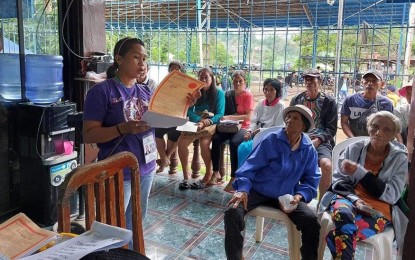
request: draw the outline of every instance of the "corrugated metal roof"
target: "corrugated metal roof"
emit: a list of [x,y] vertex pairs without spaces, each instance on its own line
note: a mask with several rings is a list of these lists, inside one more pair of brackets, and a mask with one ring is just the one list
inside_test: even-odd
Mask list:
[[[212,0],[210,11],[210,28],[269,27],[310,27],[337,26],[338,0],[335,0],[333,5],[329,5],[326,0],[264,0],[260,1],[250,0]],[[107,1],[105,3],[107,27],[124,27],[163,29],[185,29],[198,27],[198,8],[195,0],[145,1],[122,0],[116,1]],[[344,7],[344,26],[360,25],[364,22],[374,25],[399,25],[407,23],[409,14],[410,0],[405,1],[401,0],[345,0]],[[202,8],[205,3],[201,2]],[[205,13],[202,17],[204,20]]]

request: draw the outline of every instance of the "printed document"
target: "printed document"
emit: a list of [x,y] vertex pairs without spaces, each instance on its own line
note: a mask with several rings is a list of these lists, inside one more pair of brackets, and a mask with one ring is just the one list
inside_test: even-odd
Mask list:
[[24,213],[19,213],[0,225],[0,259],[16,259],[33,253],[56,238],[57,233],[43,229],[38,226],[29,218]]
[[191,105],[188,99],[188,93],[193,93],[200,90],[205,84],[205,83],[178,71],[173,71],[165,77],[154,92],[149,105],[149,110],[145,112],[141,120],[146,121],[149,126],[160,128],[176,127],[187,123],[187,111],[190,105]]
[[109,225],[94,221],[90,230],[78,236],[57,244],[42,252],[23,258],[25,260],[43,260],[47,259],[54,260],[62,259],[73,260],[79,259],[88,254],[97,251],[107,250],[120,247],[126,245],[132,238],[132,232],[129,230]]

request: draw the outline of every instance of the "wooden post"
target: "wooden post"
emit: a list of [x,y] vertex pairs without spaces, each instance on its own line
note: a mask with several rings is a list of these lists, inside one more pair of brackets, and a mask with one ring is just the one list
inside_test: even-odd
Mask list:
[[177,172],[178,160],[179,162],[178,156],[178,152],[177,147],[171,156],[170,159],[170,161],[169,174],[176,174]]
[[200,176],[199,172],[201,168],[201,166],[199,154],[199,148],[200,144],[199,143],[199,139],[196,139],[193,143],[193,149],[194,147],[192,163],[191,167],[192,171],[192,178],[197,178]]

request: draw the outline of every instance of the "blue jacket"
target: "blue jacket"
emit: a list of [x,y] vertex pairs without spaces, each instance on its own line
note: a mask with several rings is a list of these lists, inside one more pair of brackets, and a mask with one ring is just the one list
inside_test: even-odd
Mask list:
[[276,199],[285,194],[292,194],[290,195],[300,194],[303,196],[303,200],[307,203],[317,196],[317,189],[320,178],[320,172],[318,166],[318,155],[308,136],[302,133],[301,141],[299,148],[291,152],[291,147],[285,133],[285,127],[275,132],[267,135],[251,153],[246,161],[236,172],[236,178],[233,184],[234,189],[238,191],[244,191],[248,193],[252,189],[265,196]]

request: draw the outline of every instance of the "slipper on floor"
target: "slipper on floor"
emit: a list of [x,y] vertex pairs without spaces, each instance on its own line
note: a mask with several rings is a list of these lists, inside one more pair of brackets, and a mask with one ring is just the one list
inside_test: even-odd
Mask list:
[[219,179],[217,176],[212,176],[207,185],[222,185],[223,183],[223,178],[220,177]]
[[190,187],[188,180],[182,180],[179,185],[179,189],[183,190],[185,189],[189,189]]
[[202,189],[206,188],[206,184],[204,183],[202,182],[204,181],[199,180],[195,182],[191,184],[190,183],[190,188],[193,189]]
[[224,187],[224,191],[230,193],[234,193],[235,191],[232,186],[232,182],[229,182],[225,188]]

